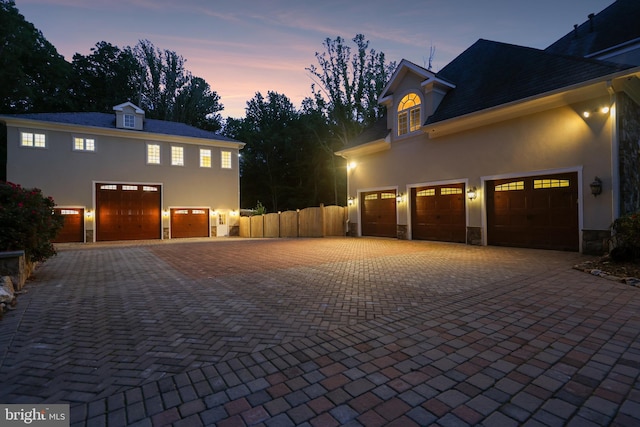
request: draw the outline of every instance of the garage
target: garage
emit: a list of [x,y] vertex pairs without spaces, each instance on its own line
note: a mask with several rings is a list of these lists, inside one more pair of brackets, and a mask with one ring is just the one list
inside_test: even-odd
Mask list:
[[170,209],[171,223],[171,238],[209,237],[209,209],[204,209],[200,208],[196,209],[185,208],[177,209]]
[[97,183],[96,188],[96,241],[160,239],[161,235],[161,185],[113,184],[103,184]]
[[381,191],[364,192],[361,194],[362,218],[362,236],[387,237],[397,238],[396,193],[394,189]]
[[84,209],[78,208],[54,208],[54,211],[59,214],[64,218],[64,223],[63,227],[58,234],[53,242],[58,243],[84,242]]
[[487,182],[487,244],[494,245],[574,251],[579,251],[578,196],[577,172],[560,174],[504,179]]
[[411,188],[411,211],[412,239],[421,240],[429,240],[462,243],[466,243],[466,219],[464,189],[464,183],[451,184]]

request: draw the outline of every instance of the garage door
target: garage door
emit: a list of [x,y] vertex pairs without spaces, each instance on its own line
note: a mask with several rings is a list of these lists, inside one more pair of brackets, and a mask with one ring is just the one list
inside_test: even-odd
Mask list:
[[171,238],[209,237],[209,209],[192,209],[184,208],[182,209],[171,209]]
[[57,243],[78,242],[84,242],[84,209],[74,208],[56,208],[53,210],[62,215],[64,219],[64,225],[53,242]]
[[397,237],[396,216],[396,194],[395,190],[389,190],[385,191],[378,191],[361,193],[362,219],[362,236],[389,237]]
[[161,235],[161,185],[103,184],[96,184],[96,241],[151,239],[159,239]]
[[487,242],[492,245],[511,246],[547,249],[578,251],[579,239],[577,198],[578,194],[577,173],[561,174],[498,180],[487,182]]
[[464,187],[464,183],[412,188],[412,207],[411,211],[412,229],[412,238],[417,239],[466,243],[466,221]]

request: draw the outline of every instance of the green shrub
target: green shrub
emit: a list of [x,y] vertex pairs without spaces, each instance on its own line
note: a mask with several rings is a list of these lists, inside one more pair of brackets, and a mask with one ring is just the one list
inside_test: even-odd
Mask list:
[[24,250],[26,258],[33,262],[43,261],[56,254],[52,241],[63,226],[63,219],[61,215],[54,212],[55,201],[50,197],[43,196],[40,189],[25,189],[19,185],[7,182],[0,182],[0,251]]
[[635,213],[626,215],[615,220],[611,226],[613,248],[610,254],[611,258],[616,262],[640,260],[640,212]]

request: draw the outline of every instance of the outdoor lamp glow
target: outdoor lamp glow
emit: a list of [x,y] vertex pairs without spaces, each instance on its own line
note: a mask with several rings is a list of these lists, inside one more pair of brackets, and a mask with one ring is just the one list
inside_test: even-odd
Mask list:
[[473,200],[476,199],[477,195],[477,188],[474,186],[468,190],[467,193],[469,200]]

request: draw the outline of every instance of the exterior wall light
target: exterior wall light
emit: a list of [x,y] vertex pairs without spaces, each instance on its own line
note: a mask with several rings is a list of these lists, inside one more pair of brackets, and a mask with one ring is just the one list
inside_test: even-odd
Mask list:
[[85,215],[87,219],[92,219],[93,217],[93,211],[91,210],[87,210],[87,213],[86,211]]
[[355,202],[355,199],[351,196],[349,196],[347,201],[348,205],[349,206],[353,206]]
[[399,203],[400,203],[404,201],[404,195],[403,193],[399,193],[396,198],[398,204]]
[[604,115],[608,114],[610,111],[610,107],[605,105],[597,109],[591,110],[586,110],[582,112],[582,115],[585,119],[591,117],[593,114],[600,113]]
[[601,194],[602,192],[602,180],[596,176],[594,180],[590,185],[592,195],[595,197]]
[[347,171],[349,171],[355,169],[357,165],[356,162],[352,161],[347,164]]
[[477,189],[474,185],[473,187],[469,188],[467,192],[467,197],[468,195],[469,200],[473,200],[477,198]]

